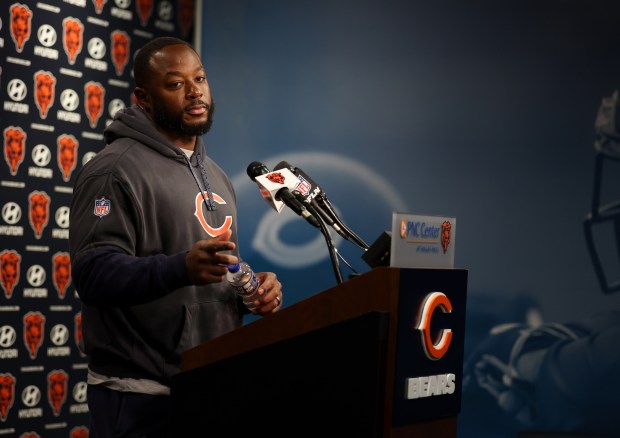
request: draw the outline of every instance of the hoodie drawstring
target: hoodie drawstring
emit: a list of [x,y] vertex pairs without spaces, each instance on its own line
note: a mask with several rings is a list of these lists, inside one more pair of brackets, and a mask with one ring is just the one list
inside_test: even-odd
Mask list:
[[[198,179],[193,169],[190,161],[188,157],[185,157],[187,163],[197,185],[202,196],[208,211],[216,211],[216,203],[215,203],[208,179],[208,177],[202,161],[200,154],[196,154],[196,157],[204,185],[205,189],[203,192]],[[204,194],[205,190],[207,192],[208,200]]]

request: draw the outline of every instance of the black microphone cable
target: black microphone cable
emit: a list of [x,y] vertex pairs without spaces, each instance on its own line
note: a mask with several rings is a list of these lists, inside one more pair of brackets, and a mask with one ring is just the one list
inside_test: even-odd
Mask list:
[[352,240],[355,243],[362,249],[367,250],[369,249],[369,245],[360,237],[344,223],[340,217],[338,216],[330,202],[322,191],[317,197],[318,199],[317,203],[322,206],[323,209],[326,210],[335,223],[339,225]]
[[[326,224],[320,214],[316,211],[312,205],[306,203],[307,207],[306,208],[314,215],[319,223],[321,231],[325,239],[329,252],[332,265],[337,281],[340,284],[344,282],[343,277],[340,268],[338,260],[339,254],[333,243],[332,239]],[[297,190],[293,190],[292,192],[295,197],[303,202],[303,195]]]

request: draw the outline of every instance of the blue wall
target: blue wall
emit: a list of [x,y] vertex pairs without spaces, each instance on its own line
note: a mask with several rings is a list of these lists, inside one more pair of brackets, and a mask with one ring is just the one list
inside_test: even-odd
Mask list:
[[[243,216],[240,231],[242,255],[258,270],[273,270],[281,277],[288,305],[337,284],[321,235],[288,210],[278,215],[271,211],[245,173],[248,163],[258,160],[272,167],[282,159],[298,166],[318,181],[347,224],[369,244],[390,226],[393,210],[458,218],[455,266],[469,270],[467,353],[493,324],[524,320],[569,321],[605,309],[619,309],[620,296],[601,293],[585,243],[581,224],[590,209],[594,170],[594,122],[601,100],[620,86],[620,34],[617,30],[620,5],[616,2],[541,1],[513,2],[332,1],[236,1],[204,1],[201,47],[217,109],[213,129],[206,137],[208,151],[234,179]],[[368,271],[359,249],[347,241],[338,241],[339,250],[358,272]],[[460,436],[483,436],[474,411],[461,414]],[[501,436],[501,423],[488,436]]]

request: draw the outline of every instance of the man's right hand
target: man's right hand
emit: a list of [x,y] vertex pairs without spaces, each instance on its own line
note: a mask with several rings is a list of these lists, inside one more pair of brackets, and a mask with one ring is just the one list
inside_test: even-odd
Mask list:
[[206,239],[201,240],[195,243],[187,253],[185,258],[188,275],[191,283],[195,285],[200,285],[221,282],[228,271],[227,266],[238,262],[238,257],[225,252],[235,250],[235,243],[229,240],[233,231],[229,230],[214,238]]

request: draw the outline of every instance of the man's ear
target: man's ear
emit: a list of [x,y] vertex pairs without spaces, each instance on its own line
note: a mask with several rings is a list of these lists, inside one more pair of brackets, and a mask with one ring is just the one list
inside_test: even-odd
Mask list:
[[148,95],[144,89],[137,86],[134,90],[134,95],[136,99],[138,105],[146,111],[149,112],[150,110],[150,100]]

